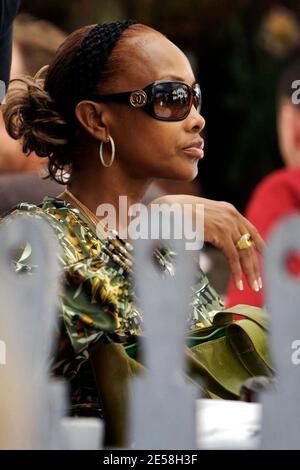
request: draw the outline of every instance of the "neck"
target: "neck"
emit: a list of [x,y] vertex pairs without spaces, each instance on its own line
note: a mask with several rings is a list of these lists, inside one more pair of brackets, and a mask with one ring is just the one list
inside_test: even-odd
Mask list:
[[[73,174],[70,182],[68,188],[76,198],[96,215],[98,207],[103,204],[110,204],[114,209],[116,216],[116,229],[119,233],[129,224],[130,220],[128,216],[128,208],[133,204],[140,203],[147,189],[153,180],[145,179],[131,177],[116,164],[109,168],[100,168],[99,172],[92,172],[89,170],[80,169],[82,170]],[[107,217],[107,212],[102,211],[102,218],[100,215],[99,220],[103,219],[104,216]],[[124,206],[126,209],[126,213],[124,217]],[[119,197],[123,196],[122,201]]]

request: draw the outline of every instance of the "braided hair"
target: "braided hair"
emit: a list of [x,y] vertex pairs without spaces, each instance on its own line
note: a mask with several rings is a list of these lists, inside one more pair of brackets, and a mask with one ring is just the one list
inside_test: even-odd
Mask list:
[[53,61],[48,68],[44,79],[41,72],[34,77],[24,77],[12,81],[8,90],[3,111],[4,120],[8,132],[13,139],[21,140],[23,147],[23,152],[27,155],[34,151],[39,157],[47,157],[49,174],[52,178],[61,183],[66,182],[62,174],[71,172],[78,154],[78,144],[77,139],[79,126],[75,114],[76,104],[92,95],[99,85],[106,81],[112,81],[120,72],[120,64],[127,50],[121,54],[122,58],[116,54],[118,66],[111,69],[110,62],[115,51],[124,37],[124,31],[128,30],[127,38],[146,32],[155,32],[152,28],[138,23],[132,20],[124,20],[104,24],[88,25],[73,32],[58,49]]
[[[72,57],[64,78],[66,87],[68,93],[60,97],[60,103],[62,110],[72,110],[78,102],[90,95],[101,78],[113,49],[117,43],[125,29],[137,22],[131,20],[124,20],[110,23],[98,24],[91,28],[89,32],[84,37],[80,46]],[[51,96],[55,96],[55,82],[50,79],[53,69],[50,68],[45,81],[45,88]]]

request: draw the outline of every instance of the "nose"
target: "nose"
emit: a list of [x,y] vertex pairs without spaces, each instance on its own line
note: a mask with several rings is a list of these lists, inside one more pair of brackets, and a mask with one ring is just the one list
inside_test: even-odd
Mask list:
[[204,117],[199,113],[195,107],[196,106],[192,106],[190,113],[187,119],[188,127],[189,125],[189,130],[200,133],[204,128],[206,123]]

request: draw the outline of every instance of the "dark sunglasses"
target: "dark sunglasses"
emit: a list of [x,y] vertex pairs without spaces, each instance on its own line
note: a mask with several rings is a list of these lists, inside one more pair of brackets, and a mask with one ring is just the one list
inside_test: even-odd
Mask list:
[[135,108],[141,108],[151,116],[156,119],[164,121],[177,121],[184,120],[189,114],[193,104],[200,114],[202,101],[200,85],[197,83],[192,86],[184,82],[171,80],[158,80],[142,89],[126,92],[104,95],[96,95],[89,98],[94,101],[105,102],[115,101],[128,104]]

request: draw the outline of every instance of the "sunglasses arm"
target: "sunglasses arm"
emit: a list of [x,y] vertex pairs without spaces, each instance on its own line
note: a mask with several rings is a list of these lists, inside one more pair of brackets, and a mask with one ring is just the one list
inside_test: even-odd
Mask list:
[[105,103],[106,102],[116,102],[128,104],[130,101],[130,96],[133,92],[126,92],[122,93],[118,93],[105,95],[92,95],[89,99],[96,102],[101,102]]

